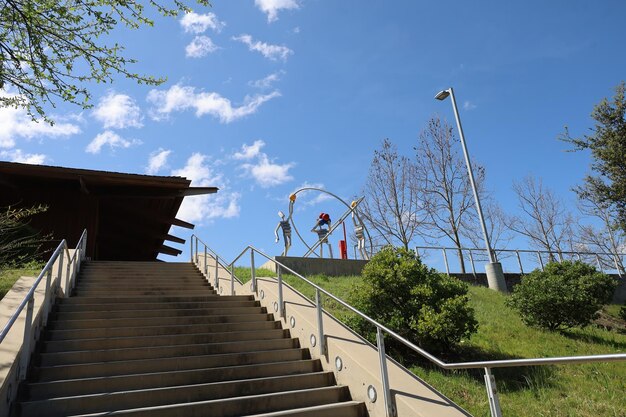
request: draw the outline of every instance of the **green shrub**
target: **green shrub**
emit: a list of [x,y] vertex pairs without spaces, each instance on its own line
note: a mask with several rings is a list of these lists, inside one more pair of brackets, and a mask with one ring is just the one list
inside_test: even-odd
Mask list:
[[613,278],[597,271],[594,267],[581,262],[562,261],[562,263],[554,262],[547,264],[544,271],[536,270],[523,278],[521,283],[515,287],[513,295],[507,300],[507,304],[519,312],[522,319],[526,324],[551,330],[555,330],[586,326],[595,318],[602,306],[610,301],[617,284]]
[[622,320],[626,321],[626,302],[625,305],[621,308],[619,313]]
[[[419,346],[437,353],[448,351],[458,345],[462,338],[468,338],[477,331],[478,324],[474,316],[474,310],[469,306],[467,294],[468,290],[467,285],[455,278],[449,277],[425,266],[414,251],[387,246],[371,259],[362,272],[363,283],[355,288],[350,295],[351,304],[372,318]],[[375,341],[375,332],[362,318],[354,318],[350,324],[367,335],[371,341]]]

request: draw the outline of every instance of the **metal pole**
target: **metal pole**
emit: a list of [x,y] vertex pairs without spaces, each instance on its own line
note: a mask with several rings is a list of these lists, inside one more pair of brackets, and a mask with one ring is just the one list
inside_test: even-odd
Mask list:
[[252,291],[257,294],[257,284],[256,279],[255,262],[254,251],[252,248],[250,251],[251,273]]
[[199,259],[198,254],[198,241],[199,241],[198,237],[196,237],[195,242],[195,262],[197,263]]
[[542,271],[544,271],[544,265],[541,255],[539,251],[537,251],[537,254],[540,266],[541,266]]
[[517,257],[520,269],[520,272],[523,276],[524,272],[523,267],[520,255],[518,250],[514,251],[516,252]]
[[472,269],[473,276],[476,277],[476,273],[474,261],[472,253],[472,252],[471,248],[469,251],[469,255]]
[[20,359],[20,364],[19,379],[24,379],[26,376],[30,355],[31,332],[33,312],[34,308],[34,295],[28,301],[28,302],[25,320],[23,339],[22,348]]
[[219,259],[217,255],[215,255],[215,288],[218,289],[219,287],[219,280],[218,276],[219,266]]
[[379,356],[379,362],[381,373],[381,379],[383,387],[383,396],[385,407],[386,417],[391,417],[395,415],[395,411],[392,403],[387,366],[384,341],[384,337],[381,329],[377,325],[377,345]]
[[[65,298],[70,297],[71,289],[71,285],[70,280],[71,276],[71,264],[68,259],[68,262],[66,268],[66,279]],[[74,264],[76,261],[76,254],[74,257]]]
[[323,315],[321,299],[321,294],[319,290],[320,289],[316,289],[316,304],[317,316],[318,336],[319,344],[320,356],[326,356],[326,345],[324,333],[323,322]]
[[283,287],[282,274],[280,265],[277,265],[277,272],[278,294],[279,315],[282,319],[284,317],[283,300]]
[[47,323],[47,319],[49,306],[49,293],[51,288],[52,276],[52,265],[48,270],[46,276],[46,285],[44,294],[44,298],[41,311],[42,313],[42,324],[44,327]]
[[207,278],[208,278],[208,271],[207,254],[207,247],[205,244],[204,249],[204,273]]
[[[63,249],[59,255],[59,262],[57,278],[57,286],[60,286],[62,281],[63,272],[64,256],[64,252]],[[68,264],[69,262],[69,256],[68,258]]]
[[452,86],[449,90],[453,106],[456,121],[460,136],[464,156],[468,171],[470,182],[474,196],[476,207],[480,221],[489,258],[491,264],[497,262],[492,251],[488,234],[481,206],[478,193],[475,182],[472,168],[466,144],[461,122],[454,93]]
[[231,295],[235,295],[234,284],[234,264],[231,264],[230,267],[230,293]]
[[445,266],[447,275],[450,276],[450,272],[448,262],[446,250],[447,249],[443,248],[442,249],[444,260]]
[[193,252],[193,242],[194,236],[192,236],[190,240],[190,262],[194,263],[193,262],[193,257],[194,259]]
[[485,375],[484,377],[488,396],[491,414],[492,417],[502,417],[501,407],[500,406],[498,392],[497,392],[495,379],[491,372],[490,368],[485,368]]

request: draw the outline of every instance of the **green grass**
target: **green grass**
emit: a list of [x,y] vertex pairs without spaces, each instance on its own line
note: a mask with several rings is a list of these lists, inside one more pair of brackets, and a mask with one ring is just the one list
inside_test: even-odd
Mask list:
[[[557,417],[573,416],[582,417],[626,417],[626,362],[497,369],[493,370],[496,380],[503,412],[505,416],[528,417],[546,416]],[[463,343],[460,353],[447,361],[488,360],[558,356],[571,356],[626,352],[626,335],[592,326],[560,333],[547,332],[525,326],[515,312],[505,305],[506,296],[486,288],[470,286],[470,300],[480,324],[478,333]],[[412,358],[398,358],[411,370],[468,411],[476,417],[490,416],[482,373],[478,371],[444,371]],[[345,301],[352,287],[361,277],[328,277],[319,275],[309,279]],[[285,275],[284,280],[309,298],[314,299],[314,289],[296,277]],[[331,313],[342,319],[349,314],[335,302],[326,299],[323,306]],[[607,306],[610,314],[619,311],[620,306]]]
[[37,263],[31,263],[23,266],[19,268],[10,268],[4,269],[0,268],[0,300],[4,297],[18,279],[22,276],[36,276],[40,273],[43,266]]
[[624,305],[612,304],[604,307],[604,310],[611,316],[615,318],[620,318],[620,311],[623,306]]

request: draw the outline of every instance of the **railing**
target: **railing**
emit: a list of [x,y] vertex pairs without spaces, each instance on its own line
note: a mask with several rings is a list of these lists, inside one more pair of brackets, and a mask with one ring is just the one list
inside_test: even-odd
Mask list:
[[[35,292],[45,276],[46,278],[44,297],[41,308],[41,323],[45,326],[52,304],[52,298],[60,286],[63,275],[64,260],[66,261],[65,270],[65,296],[68,297],[75,283],[76,276],[79,272],[81,263],[85,257],[87,234],[87,230],[84,230],[72,255],[70,255],[66,240],[62,240],[40,273],[32,286],[9,320],[0,333],[0,345],[6,337],[22,311],[26,308],[26,313],[18,374],[18,381],[25,377],[29,362],[31,349],[33,314],[35,303]],[[56,276],[52,278],[53,268],[58,259],[58,270]]]
[[[625,253],[592,252],[584,251],[554,251],[519,249],[493,249],[496,259],[514,255],[517,262],[518,271],[522,274],[534,268],[525,268],[528,264],[528,258],[525,265],[522,259],[523,255],[532,255],[532,259],[536,257],[536,262],[533,262],[533,266],[540,267],[543,271],[546,263],[552,260],[557,260],[560,262],[568,258],[574,260],[583,260],[588,263],[595,263],[600,272],[607,272],[616,271],[620,278],[624,276],[625,272],[624,264],[623,260],[626,255]],[[466,260],[466,253],[472,270],[472,274],[476,276],[475,258],[475,254],[480,254],[484,256],[486,249],[461,247],[462,248],[452,247],[415,246],[416,251],[423,251],[427,253],[430,251],[441,251],[445,267],[446,273],[450,276],[450,263],[448,257],[448,250],[461,255],[464,261]]]
[[283,289],[282,270],[287,271],[315,288],[315,306],[317,314],[317,328],[318,332],[320,355],[325,356],[326,350],[322,317],[323,312],[321,294],[323,294],[365,320],[376,328],[380,373],[382,383],[385,408],[387,417],[392,417],[396,415],[395,408],[393,404],[387,369],[384,339],[384,332],[441,368],[448,370],[459,369],[483,369],[489,404],[492,417],[502,417],[495,378],[490,370],[494,368],[533,366],[598,362],[626,361],[626,354],[614,354],[541,358],[447,363],[414,344],[322,288],[297,272],[277,261],[268,255],[252,246],[248,246],[228,264],[219,261],[217,253],[196,236],[192,234],[191,243],[191,262],[199,264],[198,244],[204,245],[205,274],[207,271],[206,262],[209,251],[216,261],[215,279],[217,283],[217,269],[220,263],[226,270],[230,269],[231,296],[234,292],[234,284],[235,280],[241,283],[233,274],[234,265],[246,252],[250,250],[251,272],[251,290],[256,293],[257,289],[255,267],[255,252],[276,264],[277,277],[279,314],[281,318],[285,319],[285,310],[283,300]]

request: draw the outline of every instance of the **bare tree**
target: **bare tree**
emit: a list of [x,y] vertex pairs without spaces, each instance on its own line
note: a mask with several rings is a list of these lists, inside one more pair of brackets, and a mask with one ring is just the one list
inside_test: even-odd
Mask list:
[[[513,235],[509,226],[509,217],[495,200],[485,193],[482,193],[486,195],[481,196],[481,203],[490,242],[498,260],[512,256],[510,252],[503,252],[502,249],[506,249],[509,242],[513,239]],[[480,224],[476,223],[467,228],[462,229],[462,233],[471,243],[473,247],[481,248],[485,246],[484,237]],[[487,252],[481,250],[474,256],[474,260],[481,261],[488,261],[489,259]]]
[[414,178],[415,168],[407,157],[398,155],[396,147],[386,138],[382,143],[380,150],[376,150],[369,171],[364,191],[365,198],[359,207],[364,219],[375,233],[373,237],[375,241],[383,241],[387,244],[401,244],[407,250],[421,223],[420,215],[419,200],[416,187],[410,185]]
[[518,198],[519,207],[525,215],[511,217],[509,223],[511,230],[527,237],[531,245],[542,250],[548,251],[550,262],[555,260],[554,254],[561,256],[562,252],[570,249],[573,241],[573,225],[575,221],[571,214],[566,211],[562,202],[552,191],[544,186],[541,180],[528,175],[520,182],[514,182],[513,189]]
[[[583,215],[597,218],[601,223],[601,227],[597,228],[591,225],[582,225],[579,227],[578,246],[581,250],[595,252],[608,253],[613,255],[598,256],[603,267],[608,269],[617,268],[620,275],[626,272],[622,258],[616,254],[626,251],[626,233],[620,229],[617,219],[618,219],[617,207],[606,201],[600,201],[596,193],[585,192],[584,186],[578,189],[579,201],[579,209]],[[588,262],[595,262],[595,259],[589,259]]]
[[[466,165],[459,153],[460,146],[451,126],[437,117],[433,117],[429,121],[425,129],[421,132],[416,150],[416,185],[424,199],[423,205],[427,218],[426,224],[427,228],[426,236],[432,239],[448,238],[456,248],[462,273],[466,273],[462,250],[464,237],[477,237],[475,230],[480,233],[471,185],[468,175]],[[474,165],[475,181],[480,194],[484,195],[483,187],[485,172],[483,167]]]

